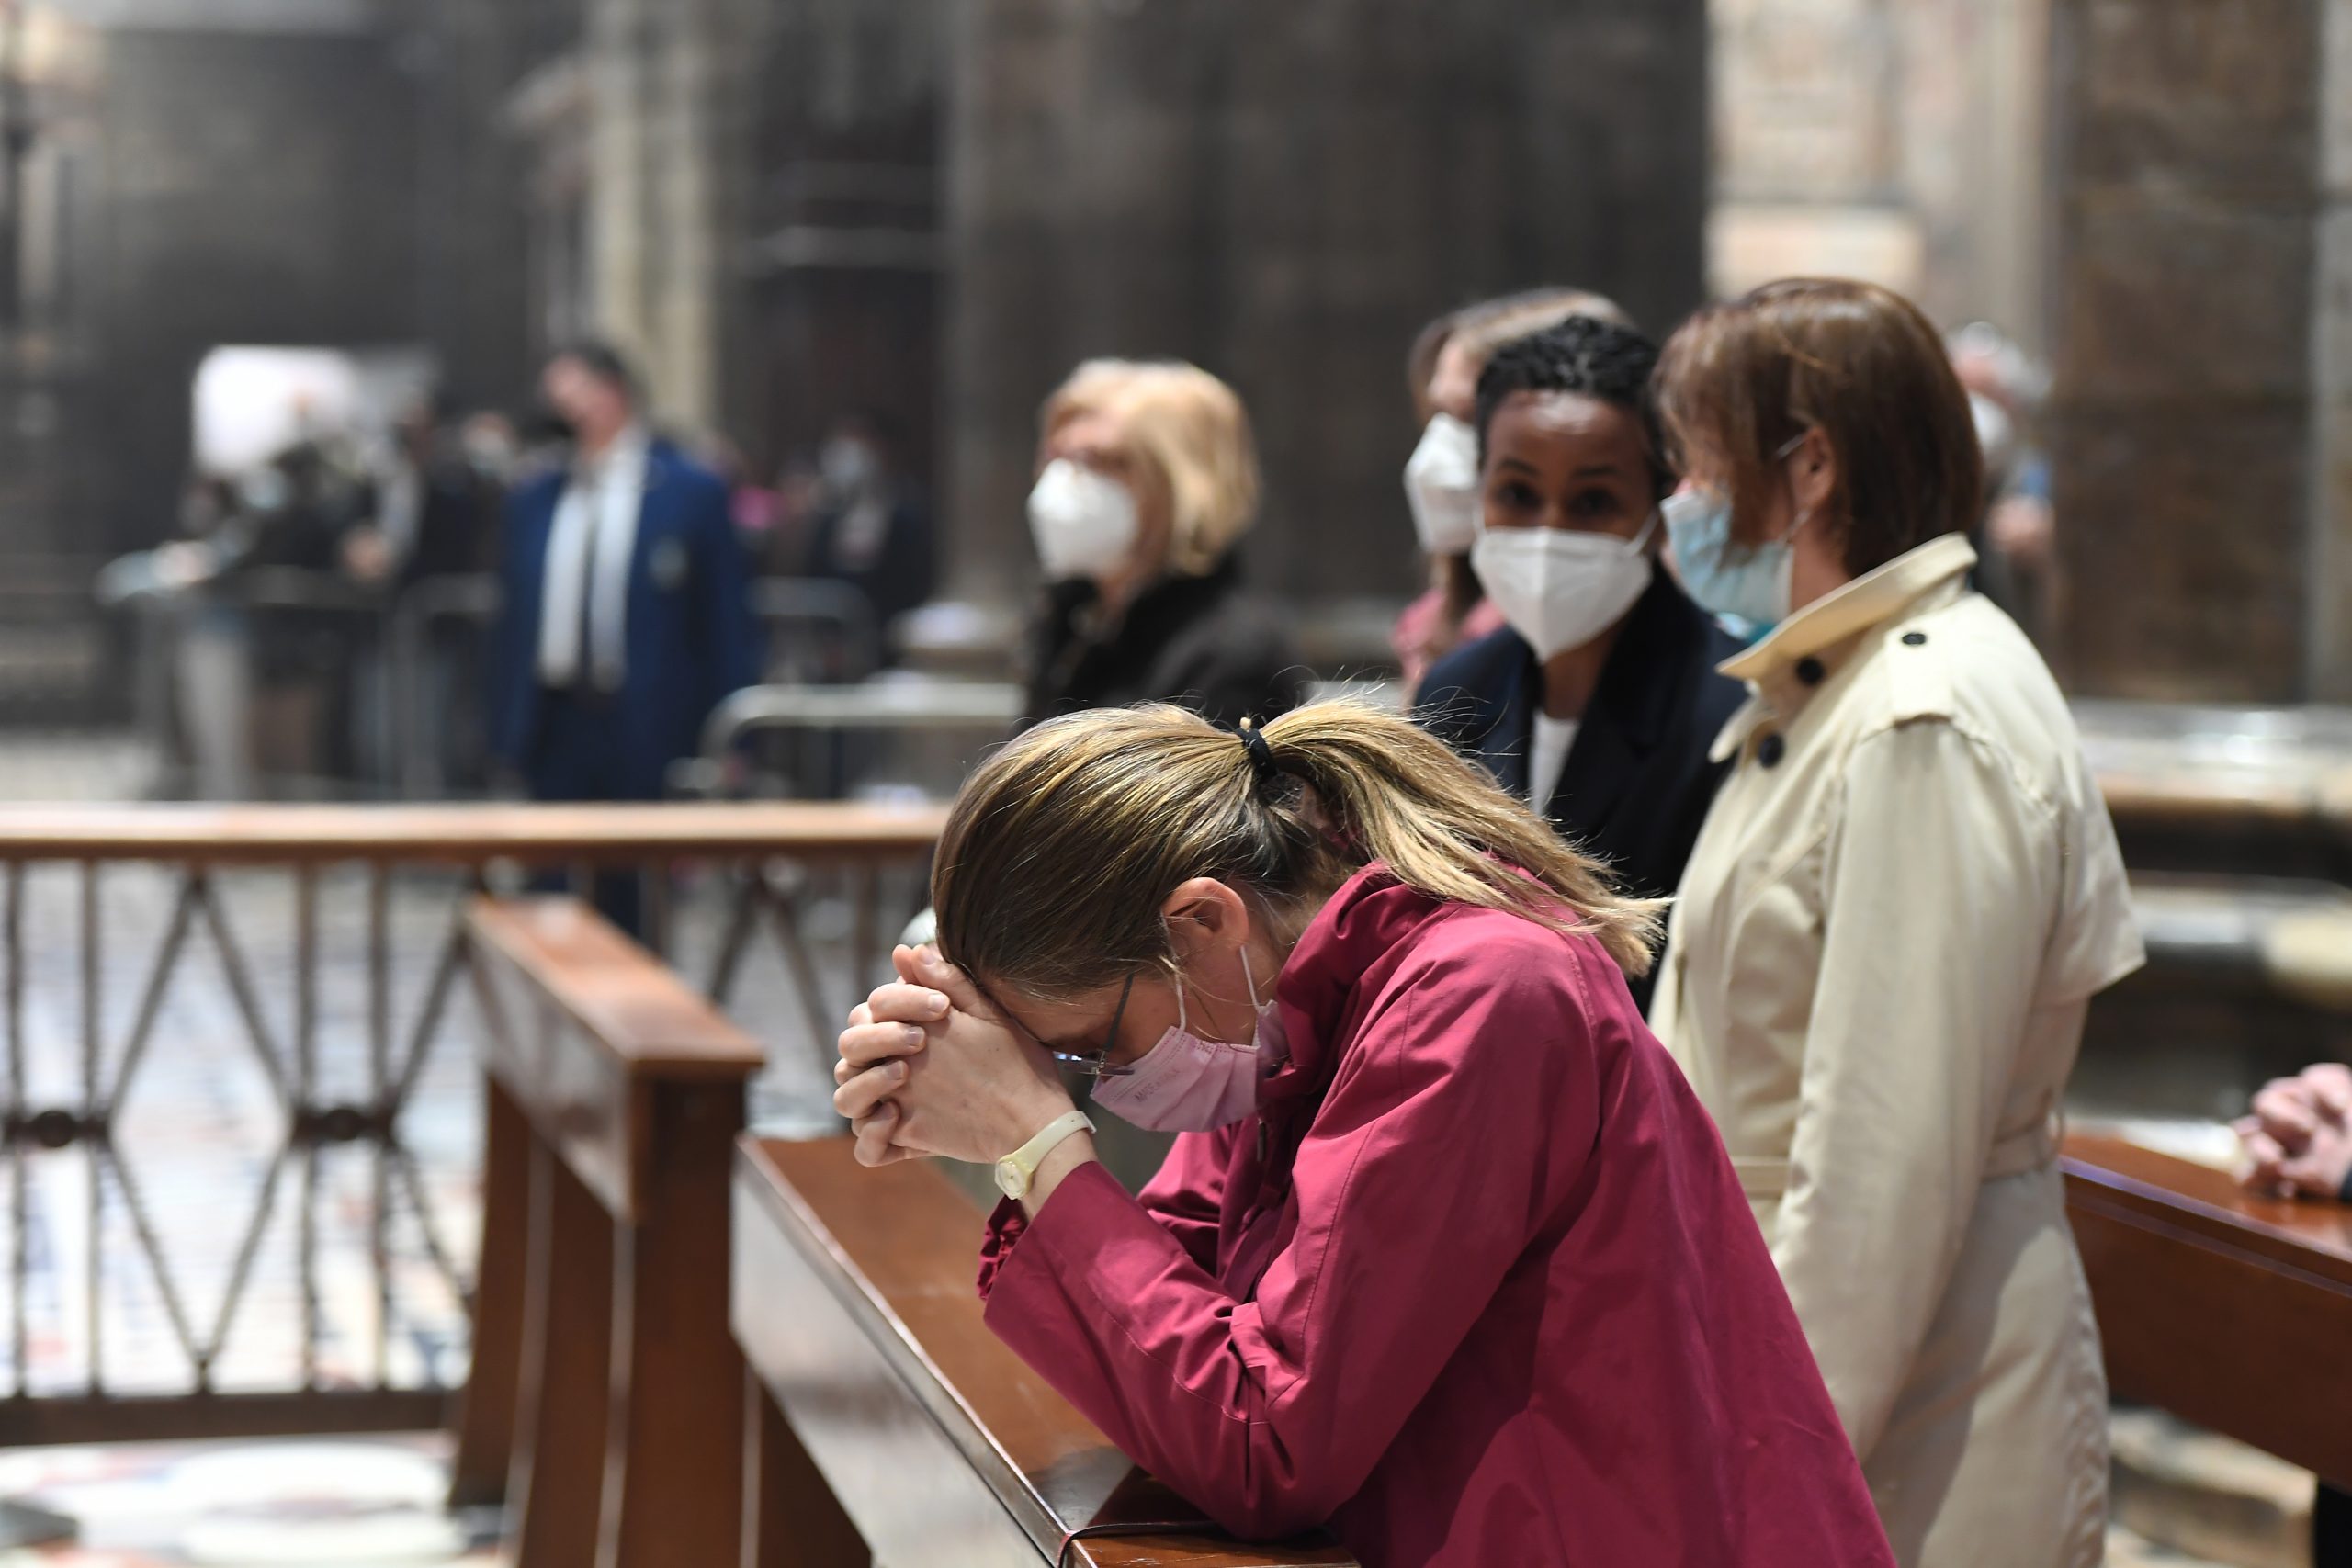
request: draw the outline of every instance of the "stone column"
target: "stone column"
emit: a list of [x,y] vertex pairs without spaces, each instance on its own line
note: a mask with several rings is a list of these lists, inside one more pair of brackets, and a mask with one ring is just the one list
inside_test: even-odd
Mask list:
[[590,167],[587,228],[590,308],[598,331],[641,356],[652,342],[649,254],[656,234],[651,198],[649,141],[652,113],[652,70],[661,32],[652,8],[656,0],[590,0],[586,44],[590,82]]
[[2056,375],[2052,446],[2062,548],[2074,587],[2057,652],[2077,689],[2091,694],[2270,703],[2344,691],[2347,452],[2337,414],[2347,385],[2341,274],[2340,215],[2330,189],[2345,159],[2323,149],[2347,85],[2338,8],[2314,0],[2060,0],[2055,11]]
[[2312,371],[2315,398],[2309,551],[2312,626],[2307,647],[2307,696],[2315,702],[2352,704],[2352,6],[2325,5],[2322,18],[2320,133],[2315,307]]

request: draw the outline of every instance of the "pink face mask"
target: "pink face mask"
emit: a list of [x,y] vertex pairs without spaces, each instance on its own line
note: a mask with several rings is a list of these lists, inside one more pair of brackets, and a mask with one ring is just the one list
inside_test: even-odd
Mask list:
[[[1178,985],[1179,1021],[1124,1075],[1099,1079],[1091,1095],[1097,1105],[1144,1130],[1205,1132],[1241,1121],[1258,1110],[1260,1085],[1288,1059],[1277,1004],[1272,1000],[1258,1006],[1251,1041],[1239,1044],[1207,1040],[1188,1032],[1182,986]],[[1257,992],[1246,946],[1241,953],[1245,976],[1254,1003]]]

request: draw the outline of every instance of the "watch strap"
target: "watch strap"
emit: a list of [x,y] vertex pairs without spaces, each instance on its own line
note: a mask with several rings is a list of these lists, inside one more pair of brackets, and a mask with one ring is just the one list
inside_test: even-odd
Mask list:
[[[1048,1123],[1021,1147],[998,1161],[1000,1187],[1014,1199],[1025,1197],[1038,1168],[1049,1154],[1063,1142],[1079,1132],[1094,1133],[1096,1124],[1082,1111],[1074,1109]],[[1013,1191],[1013,1181],[1005,1179],[1016,1176],[1020,1190]]]

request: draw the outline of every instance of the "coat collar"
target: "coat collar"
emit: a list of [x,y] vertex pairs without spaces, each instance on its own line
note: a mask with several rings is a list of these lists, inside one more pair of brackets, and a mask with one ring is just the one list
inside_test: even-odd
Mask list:
[[1349,879],[1309,923],[1285,962],[1275,988],[1290,1055],[1287,1062],[1263,1087],[1267,1103],[1318,1095],[1333,1077],[1351,1021],[1357,986],[1366,974],[1446,908],[1438,900],[1399,883],[1385,865],[1375,862]]
[[1718,667],[1722,673],[1747,683],[1752,695],[1716,740],[1711,755],[1719,762],[1738,754],[1757,730],[1769,720],[1789,723],[1816,693],[1853,660],[1872,635],[1928,601],[1939,603],[1956,593],[1958,582],[1976,564],[1977,555],[1964,536],[1950,533],[1925,543],[1804,607],[1760,642]]

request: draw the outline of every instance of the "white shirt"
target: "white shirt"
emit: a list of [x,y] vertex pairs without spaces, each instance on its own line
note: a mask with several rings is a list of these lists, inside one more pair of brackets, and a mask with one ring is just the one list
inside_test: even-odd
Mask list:
[[1540,816],[1547,811],[1579,728],[1580,720],[1554,718],[1538,712],[1534,715],[1530,760],[1528,793],[1530,805]]
[[[619,435],[595,465],[578,464],[557,508],[547,548],[537,666],[542,683],[557,687],[572,685],[580,676],[583,593],[589,596],[590,656],[594,685],[608,692],[619,688],[625,669],[626,612],[629,570],[642,506],[650,445],[643,430],[633,425]],[[593,555],[594,582],[586,581]]]

